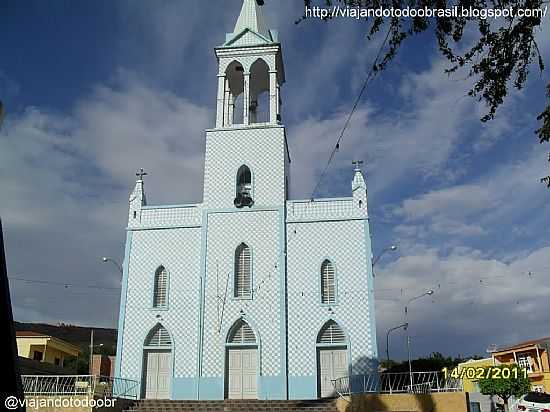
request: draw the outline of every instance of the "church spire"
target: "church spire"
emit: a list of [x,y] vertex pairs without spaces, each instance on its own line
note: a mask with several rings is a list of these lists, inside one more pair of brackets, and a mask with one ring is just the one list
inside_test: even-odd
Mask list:
[[243,0],[243,5],[234,29],[233,33],[228,34],[226,41],[226,44],[231,43],[232,40],[242,35],[244,31],[248,30],[262,37],[268,43],[273,41],[272,35],[265,22],[260,4],[263,4],[263,1],[257,0]]
[[135,187],[133,191],[130,196],[129,201],[130,206],[129,211],[129,227],[134,223],[139,223],[141,219],[141,211],[143,206],[146,206],[147,203],[144,188],[144,182],[143,177],[147,175],[147,174],[142,167],[136,174],[137,178]]
[[367,213],[367,187],[361,167],[364,161],[353,161],[354,169],[354,177],[352,183],[352,191],[354,202],[358,208],[364,210],[365,213]]

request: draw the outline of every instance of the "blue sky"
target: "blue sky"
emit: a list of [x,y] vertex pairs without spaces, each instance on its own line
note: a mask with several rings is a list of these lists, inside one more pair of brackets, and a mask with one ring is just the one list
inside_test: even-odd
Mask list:
[[[201,202],[204,129],[213,126],[217,67],[213,50],[234,27],[241,0],[207,2],[185,1],[5,1],[0,4],[0,96],[9,112],[0,135],[0,213],[4,223],[10,276],[70,283],[71,288],[11,281],[12,298],[17,320],[73,323],[111,327],[116,325],[119,277],[115,269],[99,261],[104,254],[122,260],[128,199],[138,166],[148,170],[146,186],[149,204]],[[430,35],[423,35],[407,44],[390,68],[373,81],[352,122],[320,193],[324,196],[350,196],[353,157],[365,159],[375,254],[391,243],[399,244],[398,253],[386,254],[376,267],[377,315],[381,355],[386,329],[401,322],[404,302],[432,286],[437,293],[410,310],[415,356],[437,351],[447,354],[482,354],[490,343],[502,344],[550,335],[548,301],[550,294],[550,194],[538,180],[548,173],[547,150],[536,142],[536,117],[545,105],[543,86],[549,82],[548,73],[534,71],[525,90],[512,92],[492,123],[481,124],[485,107],[466,95],[471,83],[461,72],[449,78],[444,71],[448,64],[439,57]],[[291,198],[308,198],[357,94],[381,39],[366,42],[366,22],[342,19],[327,24],[313,19],[294,25],[303,12],[299,0],[269,0],[264,9],[269,26],[280,30],[287,81],[283,89],[283,114],[293,161]],[[550,62],[550,36],[542,31],[537,34],[542,55]],[[395,357],[405,357],[403,340],[397,334],[390,348]],[[88,284],[106,289],[88,289]]]

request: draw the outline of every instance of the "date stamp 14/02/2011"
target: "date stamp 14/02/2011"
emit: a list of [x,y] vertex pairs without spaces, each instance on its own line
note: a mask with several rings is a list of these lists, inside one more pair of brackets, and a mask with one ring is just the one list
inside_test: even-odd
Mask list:
[[456,379],[467,379],[471,380],[488,379],[511,379],[509,378],[517,379],[521,377],[527,378],[527,369],[515,366],[513,367],[464,367],[460,368],[456,367],[451,369],[447,368],[442,369],[445,379],[451,378]]

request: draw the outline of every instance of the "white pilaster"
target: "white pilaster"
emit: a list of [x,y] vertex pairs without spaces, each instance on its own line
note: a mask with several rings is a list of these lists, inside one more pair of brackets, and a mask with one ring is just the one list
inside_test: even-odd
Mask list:
[[220,74],[218,77],[218,82],[217,105],[216,127],[219,128],[223,127],[224,119],[224,112],[225,80],[225,75]]
[[281,97],[281,87],[278,83],[277,86],[277,115],[278,117],[281,113],[281,106],[282,102]]
[[245,72],[244,75],[244,99],[243,103],[244,108],[243,121],[244,125],[250,125],[249,121],[250,99],[250,72]]
[[228,118],[229,124],[228,122],[228,126],[234,125],[233,124],[234,120],[234,116],[235,100],[234,96],[230,93],[229,98]]
[[275,124],[277,121],[277,107],[278,103],[277,98],[277,71],[269,71],[270,93],[270,123]]
[[230,98],[231,93],[229,83],[229,79],[226,78],[225,81],[224,105],[224,115],[223,126],[229,126],[231,123],[229,114]]

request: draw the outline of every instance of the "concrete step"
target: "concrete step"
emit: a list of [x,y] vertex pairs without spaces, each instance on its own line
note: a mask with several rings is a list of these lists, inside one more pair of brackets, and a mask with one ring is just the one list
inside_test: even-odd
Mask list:
[[282,400],[236,400],[214,401],[166,400],[143,400],[135,402],[133,405],[126,409],[126,412],[189,412],[193,411],[202,412],[298,412],[302,411],[313,412],[337,412],[334,399],[323,399],[321,400],[288,401]]

